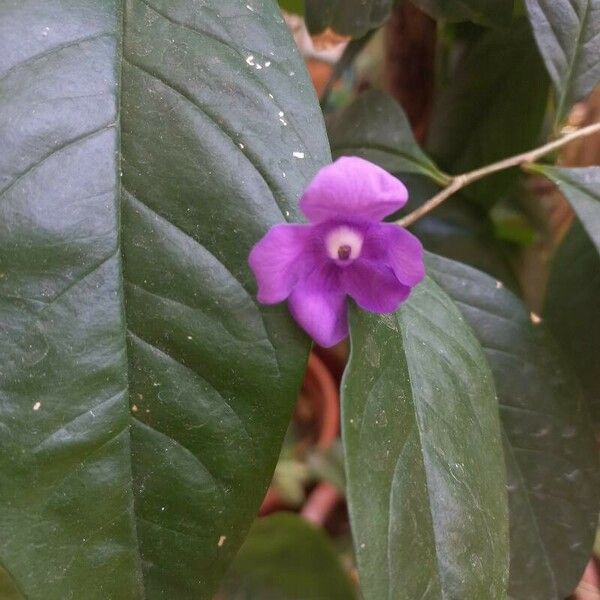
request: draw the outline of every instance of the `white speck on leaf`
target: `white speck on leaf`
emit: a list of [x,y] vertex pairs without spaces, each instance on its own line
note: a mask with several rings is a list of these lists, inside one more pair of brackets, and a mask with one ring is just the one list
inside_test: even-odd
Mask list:
[[535,325],[539,324],[542,322],[542,318],[534,312],[531,312],[530,314],[530,318],[531,322]]

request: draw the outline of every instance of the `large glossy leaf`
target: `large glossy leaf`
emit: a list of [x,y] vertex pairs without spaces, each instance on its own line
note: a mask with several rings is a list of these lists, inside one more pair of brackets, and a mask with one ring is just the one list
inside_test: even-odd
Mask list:
[[587,408],[578,384],[543,324],[534,324],[520,300],[494,279],[468,266],[432,255],[428,262],[428,272],[455,301],[483,347],[494,377],[503,425],[509,496],[511,544],[509,595],[516,600],[562,600],[574,589],[591,554],[600,504],[600,484],[598,460]]
[[245,535],[272,472],[304,366],[307,343],[282,308],[260,310],[253,299],[254,284],[246,264],[248,250],[270,225],[295,214],[295,199],[317,167],[329,157],[313,90],[274,1],[117,0],[7,0],[0,5],[0,128],[4,145],[0,157],[0,363],[1,367],[0,560],[28,600],[178,598],[206,598]]
[[329,28],[339,34],[355,38],[362,37],[370,30],[380,26],[389,16],[394,0],[305,0],[305,17],[308,29],[313,33],[320,33]]
[[[469,49],[437,97],[429,134],[427,149],[442,168],[452,173],[464,172],[531,148],[538,144],[542,123],[546,110],[549,82],[527,22],[523,19],[514,23],[511,28],[486,32]],[[488,202],[503,191],[514,179],[515,171],[507,171],[469,187],[468,191]]]
[[452,301],[430,278],[414,290],[410,300],[392,315],[375,315],[351,309],[351,354],[343,385],[343,433],[347,471],[347,494],[363,594],[367,600],[388,598],[396,600],[468,598],[504,599],[508,560],[508,538],[505,479],[497,406],[491,375],[480,347]]
[[567,1],[545,0],[526,0],[526,6],[539,48],[549,73],[554,83],[557,94],[557,117],[562,119],[575,102],[586,96],[600,81],[600,12],[600,0],[571,0]]
[[392,172],[409,172],[423,174],[441,184],[447,183],[448,179],[426,155],[421,149],[414,138],[407,118],[401,106],[391,97],[377,90],[372,90],[362,94],[351,104],[332,119],[328,124],[328,130],[333,156],[348,155],[360,156],[375,163]]
[[281,513],[256,521],[229,572],[222,591],[223,600],[353,600],[357,596],[347,576],[343,570],[334,548],[324,531],[308,523],[299,516],[289,513]]
[[508,24],[512,16],[514,0],[412,0],[416,5],[436,19],[448,21],[462,21],[469,20],[486,25],[504,25]]
[[545,302],[544,315],[551,329],[561,345],[575,372],[579,375],[591,405],[597,432],[600,433],[600,313],[598,309],[600,296],[600,258],[597,248],[580,223],[576,221],[561,245],[553,261]]

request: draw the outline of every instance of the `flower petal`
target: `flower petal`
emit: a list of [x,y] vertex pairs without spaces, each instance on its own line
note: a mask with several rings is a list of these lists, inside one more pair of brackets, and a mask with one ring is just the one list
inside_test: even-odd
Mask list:
[[298,280],[308,268],[312,268],[310,254],[307,250],[310,242],[311,226],[296,224],[279,224],[272,227],[263,238],[256,243],[249,256],[249,264],[256,278],[258,285],[257,301],[266,304],[272,304],[280,302],[287,298]]
[[289,297],[289,308],[292,315],[301,327],[320,345],[324,347],[331,347],[347,337],[348,333],[346,295],[341,289],[339,269],[334,265],[328,265],[316,270],[304,280],[298,283]]
[[357,303],[360,307],[371,312],[380,313],[389,313],[395,311],[403,301],[407,299],[411,291],[410,287],[400,283],[391,268],[374,261],[361,258],[343,270],[342,277],[342,283],[345,290]]
[[313,222],[325,221],[333,218],[356,217],[363,219],[378,221],[404,206],[408,198],[408,193],[404,184],[381,168],[359,157],[341,157],[333,163],[321,169],[308,186],[300,201],[300,208],[309,220]]
[[362,257],[384,263],[391,268],[401,283],[413,287],[423,280],[425,273],[422,244],[415,236],[405,229],[394,224],[380,223],[370,227],[365,237],[362,250]]

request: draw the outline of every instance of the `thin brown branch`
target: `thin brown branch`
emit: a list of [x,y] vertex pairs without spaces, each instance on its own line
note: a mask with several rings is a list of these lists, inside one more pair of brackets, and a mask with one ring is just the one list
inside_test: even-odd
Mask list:
[[406,227],[412,224],[437,207],[454,194],[463,188],[494,173],[514,167],[527,165],[552,152],[559,149],[575,140],[600,132],[600,122],[570,132],[556,140],[530,151],[510,157],[464,174],[458,175],[451,178],[448,186],[411,213],[396,222],[399,226]]

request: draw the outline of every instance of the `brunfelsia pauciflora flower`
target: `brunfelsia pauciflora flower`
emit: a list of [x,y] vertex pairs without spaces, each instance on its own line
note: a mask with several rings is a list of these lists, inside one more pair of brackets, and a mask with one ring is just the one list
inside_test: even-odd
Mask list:
[[359,157],[342,157],[319,171],[302,195],[300,207],[310,224],[277,224],[251,250],[249,262],[258,282],[258,301],[265,304],[273,304],[288,300],[290,312],[301,327],[319,344],[326,347],[336,344],[348,335],[347,300],[348,295],[363,309],[377,313],[393,312],[407,299],[411,291],[424,277],[423,249],[419,240],[406,230],[394,224],[382,223],[383,218],[403,207],[409,197],[406,188],[401,182],[379,167]]

